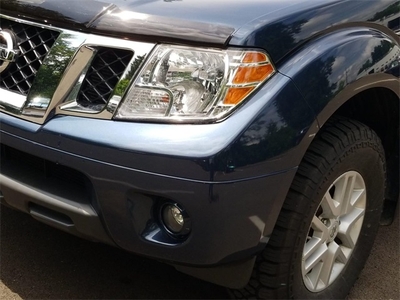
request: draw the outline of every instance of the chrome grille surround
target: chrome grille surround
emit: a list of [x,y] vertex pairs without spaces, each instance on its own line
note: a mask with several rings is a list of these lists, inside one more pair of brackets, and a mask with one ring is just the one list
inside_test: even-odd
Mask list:
[[[30,88],[26,94],[0,86],[0,111],[40,124],[44,123],[50,115],[59,114],[81,116],[88,116],[92,118],[112,119],[114,112],[128,87],[137,69],[146,58],[148,53],[153,49],[154,44],[137,42],[72,31],[17,19],[0,14],[1,21],[20,23],[26,26],[32,26],[58,33],[58,36],[37,70]],[[108,52],[112,59],[106,57]]]

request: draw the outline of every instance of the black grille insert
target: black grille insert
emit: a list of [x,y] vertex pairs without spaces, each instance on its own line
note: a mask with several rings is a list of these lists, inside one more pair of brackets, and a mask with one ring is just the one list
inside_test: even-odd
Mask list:
[[42,64],[44,59],[52,46],[59,35],[59,32],[30,25],[18,23],[7,19],[0,19],[1,24],[0,25],[3,30],[7,29],[15,34],[20,54],[17,58],[1,75],[0,86],[3,88],[19,93],[23,95],[27,95],[31,87],[37,72]]
[[77,103],[83,106],[96,110],[101,110],[107,103],[114,89],[127,67],[133,56],[133,52],[129,50],[106,48],[99,48],[86,75],[77,98]]

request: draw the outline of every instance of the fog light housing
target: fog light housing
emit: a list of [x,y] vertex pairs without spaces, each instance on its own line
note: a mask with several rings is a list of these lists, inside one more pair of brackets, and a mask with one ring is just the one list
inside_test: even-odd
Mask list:
[[176,237],[182,237],[187,235],[190,231],[190,221],[188,216],[184,209],[183,209],[177,204],[167,203],[161,207],[161,219],[164,226],[168,233]]

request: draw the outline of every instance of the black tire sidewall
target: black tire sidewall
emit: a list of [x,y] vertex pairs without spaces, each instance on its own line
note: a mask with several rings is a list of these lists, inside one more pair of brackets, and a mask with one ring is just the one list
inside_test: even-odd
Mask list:
[[[356,144],[342,153],[342,155],[338,157],[337,161],[332,163],[332,168],[328,168],[321,174],[319,182],[315,182],[316,189],[308,189],[308,198],[312,199],[311,203],[300,203],[303,207],[306,217],[301,224],[296,242],[292,260],[292,272],[290,272],[293,276],[291,293],[295,299],[340,299],[345,298],[351,288],[362,270],[372,247],[378,227],[384,195],[385,183],[385,168],[383,160],[378,151],[370,147],[365,147],[365,145]],[[356,171],[362,176],[365,183],[367,196],[366,209],[360,235],[348,262],[339,277],[329,286],[321,292],[310,292],[304,284],[301,270],[302,262],[302,252],[312,219],[322,200],[322,198],[333,182],[340,176],[349,171]]]

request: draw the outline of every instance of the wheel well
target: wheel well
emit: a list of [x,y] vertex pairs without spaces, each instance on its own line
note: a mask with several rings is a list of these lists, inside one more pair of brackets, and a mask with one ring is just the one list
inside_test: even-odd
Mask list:
[[372,128],[376,132],[380,138],[384,147],[387,164],[387,187],[385,195],[386,199],[382,222],[385,223],[384,219],[386,214],[394,214],[396,204],[399,199],[399,98],[395,93],[388,89],[382,88],[374,88],[362,92],[349,100],[335,112],[335,116],[339,115],[357,120]]

